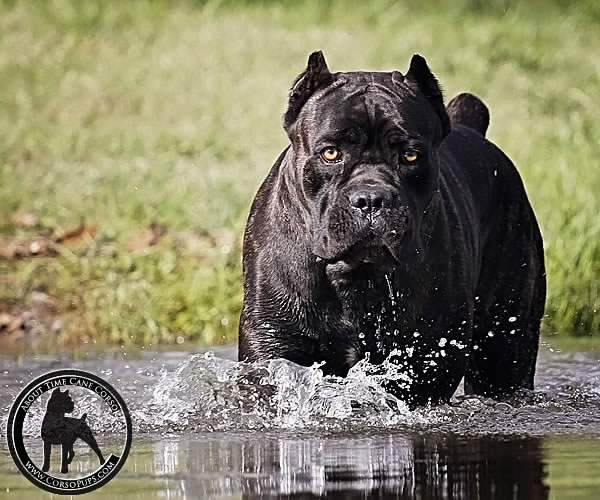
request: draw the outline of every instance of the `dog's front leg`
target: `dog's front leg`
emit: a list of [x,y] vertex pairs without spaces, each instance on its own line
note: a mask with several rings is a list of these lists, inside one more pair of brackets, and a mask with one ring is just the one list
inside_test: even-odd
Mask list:
[[264,322],[268,327],[249,328],[245,324],[240,330],[238,350],[238,359],[242,361],[253,362],[279,358],[284,358],[298,364],[308,366],[318,360],[318,343],[314,337],[302,334],[300,326],[285,324],[275,326],[275,319],[272,323]]
[[68,471],[68,463],[69,453],[70,449],[68,445],[63,443],[61,449],[61,473],[67,473]]
[[42,471],[44,472],[48,472],[49,471],[50,463],[51,449],[51,445],[48,441],[43,441],[43,452],[44,458],[42,467]]

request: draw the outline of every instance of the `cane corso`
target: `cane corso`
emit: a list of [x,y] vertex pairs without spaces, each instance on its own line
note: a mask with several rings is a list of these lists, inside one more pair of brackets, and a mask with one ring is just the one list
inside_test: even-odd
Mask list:
[[68,466],[72,461],[75,454],[73,446],[78,438],[87,443],[96,454],[102,466],[105,460],[89,426],[86,422],[87,414],[83,414],[80,418],[66,417],[64,413],[71,413],[74,409],[74,403],[68,391],[62,391],[58,388],[52,392],[47,404],[47,410],[42,423],[41,432],[44,456],[42,471],[49,472],[52,445],[61,445],[61,473],[68,473]]
[[322,361],[324,373],[345,376],[356,362],[367,356],[372,364],[397,363],[405,376],[391,378],[385,389],[413,406],[448,401],[464,376],[465,393],[497,397],[532,388],[546,288],[542,237],[519,174],[510,159],[484,136],[490,119],[486,105],[472,94],[459,94],[445,108],[440,86],[422,56],[413,55],[408,72],[330,72],[321,52],[314,52],[292,87],[283,125],[291,142],[274,164],[253,201],[244,238],[244,301],[239,334],[239,360],[254,361],[281,357],[306,366]]

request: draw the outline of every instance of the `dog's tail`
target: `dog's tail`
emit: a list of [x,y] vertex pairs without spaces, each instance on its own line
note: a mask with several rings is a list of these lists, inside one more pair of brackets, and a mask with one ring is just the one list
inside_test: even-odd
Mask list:
[[484,137],[488,128],[490,119],[489,110],[482,100],[470,93],[461,93],[452,99],[447,106],[447,112],[452,123],[455,123],[469,127],[477,131]]
[[80,417],[80,421],[84,422],[85,421],[87,417],[87,413],[85,413]]

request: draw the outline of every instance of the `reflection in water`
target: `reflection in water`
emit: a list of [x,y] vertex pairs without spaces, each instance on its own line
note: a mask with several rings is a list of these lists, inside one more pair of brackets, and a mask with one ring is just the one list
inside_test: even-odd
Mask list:
[[[527,499],[552,498],[600,498],[600,478],[597,473],[600,448],[600,363],[597,353],[540,353],[535,390],[500,402],[483,398],[459,396],[450,404],[411,412],[396,403],[378,388],[378,373],[371,373],[366,365],[344,380],[325,378],[319,370],[277,361],[261,368],[270,391],[264,393],[254,384],[240,383],[250,367],[234,362],[235,351],[230,349],[211,356],[176,353],[138,353],[137,359],[124,352],[98,354],[80,360],[33,357],[21,361],[0,355],[0,463],[0,488],[24,500],[40,498],[39,491],[18,472],[3,443],[8,407],[27,381],[59,365],[95,372],[117,387],[131,409],[134,422],[133,450],[116,480],[91,495],[95,498],[147,499],[186,498],[331,497]],[[32,454],[39,459],[39,425],[45,408],[32,409],[28,435],[32,442]],[[88,470],[96,460],[85,446],[80,446],[73,472]],[[103,449],[111,443],[111,428],[96,430]],[[93,420],[96,412],[93,402],[81,408]]]
[[[532,437],[502,438],[489,436],[469,437],[449,435],[392,435],[348,438],[300,436],[281,436],[263,437],[217,433],[194,436],[192,440],[164,441],[154,444],[156,474],[169,476],[171,493],[194,498],[242,494],[244,498],[275,496],[306,498],[324,496],[336,498],[392,497],[411,498],[545,499],[549,496],[540,438]],[[171,480],[177,470],[179,482]]]
[[166,441],[164,442],[159,442],[154,444],[154,470],[165,475],[172,475],[177,473],[181,470],[179,460],[179,443],[172,441]]

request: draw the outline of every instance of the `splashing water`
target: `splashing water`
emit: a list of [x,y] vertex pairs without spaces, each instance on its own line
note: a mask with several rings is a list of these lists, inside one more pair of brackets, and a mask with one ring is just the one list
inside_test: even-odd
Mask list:
[[[167,434],[174,432],[247,431],[305,431],[357,433],[371,433],[380,430],[426,430],[474,434],[511,434],[600,433],[600,361],[596,353],[562,353],[542,348],[538,362],[535,391],[525,391],[501,401],[457,393],[449,404],[410,411],[403,402],[385,392],[381,385],[390,380],[410,384],[410,379],[402,367],[388,360],[379,365],[371,364],[368,358],[358,362],[345,378],[324,375],[319,364],[305,367],[280,359],[251,364],[234,361],[235,349],[220,350],[220,356],[209,353],[138,353],[138,360],[121,352],[109,352],[80,360],[33,357],[24,363],[2,358],[0,405],[4,410],[0,431],[5,432],[7,410],[16,395],[30,379],[58,366],[69,366],[97,373],[118,389],[129,406],[136,433]],[[95,430],[109,434],[114,431],[114,422],[105,420],[100,401],[74,393],[78,415],[85,411]],[[38,436],[46,402],[41,401],[29,413],[26,435]]]
[[[136,414],[140,427],[147,430],[165,426],[173,430],[202,430],[291,428],[304,429],[323,427],[330,429],[347,428],[353,424],[387,426],[421,421],[419,415],[410,412],[405,404],[382,389],[382,380],[405,379],[398,366],[390,362],[375,366],[365,359],[356,364],[345,378],[324,375],[318,364],[306,368],[283,359],[251,364],[217,358],[211,353],[193,355],[172,373],[164,373],[154,392],[151,403]],[[192,393],[200,397],[193,398]]]
[[[167,430],[173,431],[254,430],[283,429],[356,432],[373,431],[377,429],[428,429],[462,433],[519,433],[534,434],[574,432],[600,433],[600,364],[595,357],[584,354],[561,354],[559,359],[543,353],[539,361],[536,391],[523,391],[501,401],[464,394],[459,390],[449,404],[422,408],[410,411],[404,403],[385,391],[382,386],[387,380],[410,384],[410,379],[402,367],[392,361],[397,352],[392,352],[387,360],[378,365],[371,364],[368,357],[358,362],[344,378],[324,375],[319,365],[304,367],[282,359],[250,364],[219,358],[210,353],[192,355],[173,372],[163,373],[148,402],[135,413],[139,431]],[[572,365],[582,365],[575,370]]]

